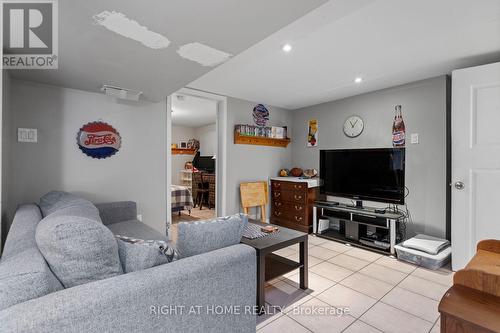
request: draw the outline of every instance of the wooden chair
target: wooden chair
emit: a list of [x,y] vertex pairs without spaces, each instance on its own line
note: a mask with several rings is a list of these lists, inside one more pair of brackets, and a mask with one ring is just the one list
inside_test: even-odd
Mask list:
[[261,181],[257,182],[250,182],[240,183],[240,190],[241,204],[243,208],[244,213],[248,215],[249,208],[254,207],[260,207],[261,211],[261,221],[266,223],[266,206],[268,202],[268,186],[266,181]]
[[201,211],[204,199],[208,199],[208,194],[209,190],[205,186],[202,173],[201,172],[197,172],[192,174],[192,192],[194,204],[195,208],[198,202],[200,209]]
[[216,202],[215,203],[216,182],[216,178],[215,174],[211,173],[203,173],[203,178],[204,188],[209,190],[208,195],[208,205],[209,209],[215,208]]

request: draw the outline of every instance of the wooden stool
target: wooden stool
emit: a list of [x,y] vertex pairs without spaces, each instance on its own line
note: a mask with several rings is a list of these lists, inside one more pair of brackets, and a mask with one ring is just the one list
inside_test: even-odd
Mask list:
[[244,213],[248,214],[250,207],[260,207],[261,211],[261,221],[266,223],[266,206],[268,202],[268,186],[266,181],[260,181],[258,182],[252,182],[240,183],[240,190],[241,204],[243,208]]

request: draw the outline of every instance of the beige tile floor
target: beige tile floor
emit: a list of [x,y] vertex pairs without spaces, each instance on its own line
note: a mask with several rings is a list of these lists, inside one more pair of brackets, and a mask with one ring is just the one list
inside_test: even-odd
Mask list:
[[173,224],[181,222],[188,222],[208,219],[215,218],[215,209],[210,209],[206,207],[200,210],[199,207],[197,207],[192,209],[190,213],[187,211],[181,211],[181,214],[175,213],[172,214],[172,222]]
[[[292,272],[268,283],[266,287],[266,302],[271,306],[275,306],[273,313],[258,317],[257,333],[330,332],[380,332],[410,332],[439,332],[439,322],[438,303],[442,296],[451,285],[453,274],[448,268],[434,271],[398,261],[392,258],[317,237],[309,236],[309,289],[304,291],[298,288],[298,272]],[[293,259],[298,259],[298,244],[278,251],[280,255]]]

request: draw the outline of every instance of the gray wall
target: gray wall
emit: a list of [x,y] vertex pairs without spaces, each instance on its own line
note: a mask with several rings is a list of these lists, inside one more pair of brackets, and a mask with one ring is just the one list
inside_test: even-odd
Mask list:
[[[9,204],[10,218],[17,204],[37,201],[41,195],[52,189],[58,189],[76,192],[95,202],[102,202],[124,200],[135,200],[138,204],[139,214],[143,215],[143,221],[161,232],[165,232],[166,206],[165,188],[166,180],[166,103],[134,103],[118,102],[102,94],[91,93],[70,89],[12,80],[11,89],[11,121],[8,127],[12,130],[11,139],[10,168]],[[83,154],[76,145],[76,136],[80,127],[86,123],[103,119],[118,130],[122,138],[122,146],[119,152],[112,157],[102,160],[93,159]],[[38,128],[38,143],[18,143],[14,136],[17,127]]]
[[[407,236],[420,232],[445,238],[446,217],[445,211],[446,189],[446,77],[442,76],[392,88],[291,111],[294,134],[294,142],[292,146],[292,165],[304,168],[319,168],[319,149],[392,147],[391,132],[395,105],[401,104],[407,132],[406,159],[406,184],[410,191],[407,202],[413,218],[413,224],[409,226]],[[342,127],[345,120],[349,115],[358,115],[363,118],[365,125],[364,132],[357,138],[348,138],[343,133]],[[306,129],[308,119],[318,119],[319,124],[318,148],[306,148]],[[410,133],[419,133],[420,144],[409,144]]]
[[[3,179],[8,181],[2,190],[9,193],[7,205],[10,220],[16,204],[37,200],[44,193],[55,188],[78,192],[94,201],[135,200],[146,223],[163,232],[166,212],[165,183],[166,120],[165,103],[117,103],[104,95],[13,80],[8,94],[3,97],[4,106],[11,98],[9,112],[2,114],[11,120],[3,122]],[[438,236],[445,235],[445,171],[446,145],[445,141],[446,81],[445,76],[292,111],[270,107],[270,125],[287,126],[293,143],[285,148],[233,144],[234,125],[240,123],[253,123],[252,110],[256,103],[228,97],[227,150],[227,214],[241,211],[239,193],[239,182],[265,180],[277,175],[279,169],[297,166],[304,168],[318,168],[320,149],[379,147],[390,147],[394,105],[402,104],[407,133],[420,133],[419,145],[407,144],[407,169],[406,178],[410,193],[407,201],[413,217],[410,233],[423,232]],[[100,119],[108,122],[118,129],[123,139],[122,148],[118,154],[106,160],[94,160],[82,154],[76,146],[75,137],[78,130],[84,123]],[[351,114],[363,116],[366,128],[360,137],[351,140],[342,134],[342,123]],[[319,148],[306,148],[306,133],[307,119],[319,119]],[[39,140],[38,144],[16,143],[17,127],[38,127]]]
[[200,152],[201,156],[210,156],[216,154],[217,138],[216,127],[216,123],[199,127],[195,129],[195,135],[194,137],[200,141]]
[[[227,210],[228,214],[242,211],[240,206],[239,185],[242,182],[253,181],[266,181],[271,177],[276,176],[281,168],[289,168],[291,161],[291,153],[292,149],[290,145],[286,148],[234,144],[234,125],[239,124],[253,124],[252,109],[258,103],[232,98],[228,98],[227,147],[227,199],[228,197]],[[289,133],[292,133],[291,118],[291,112],[287,110],[265,105],[270,112],[270,119],[269,124],[273,126],[288,126]],[[293,138],[293,134],[289,134]],[[267,211],[269,217],[269,209]]]
[[9,204],[8,187],[10,183],[9,170],[10,172],[9,161],[9,156],[11,141],[11,131],[8,125],[10,121],[10,74],[7,70],[1,70],[2,79],[0,81],[2,85],[1,94],[2,94],[1,115],[2,126],[1,130],[1,208],[0,237],[0,249],[2,249],[9,223],[7,210]]

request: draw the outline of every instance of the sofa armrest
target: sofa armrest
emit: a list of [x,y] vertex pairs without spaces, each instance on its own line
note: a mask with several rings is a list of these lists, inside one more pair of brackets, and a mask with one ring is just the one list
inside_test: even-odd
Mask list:
[[131,201],[122,201],[120,202],[114,202],[97,204],[95,205],[99,211],[100,216],[103,224],[107,225],[120,222],[137,219],[137,206],[135,202]]
[[253,309],[256,299],[256,257],[254,248],[241,244],[232,246],[141,271],[131,273],[66,289],[4,309],[0,313],[0,321],[3,333],[18,332],[159,332],[256,332],[256,317],[252,312],[244,309]]

